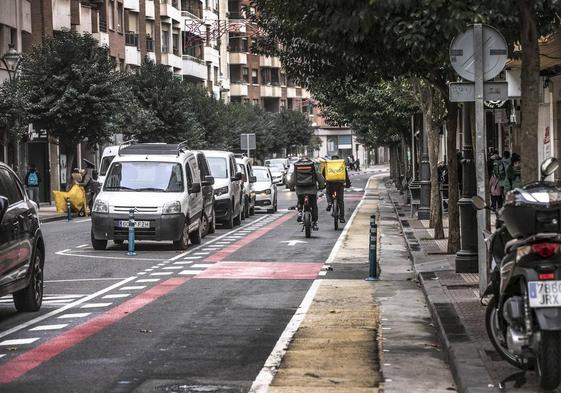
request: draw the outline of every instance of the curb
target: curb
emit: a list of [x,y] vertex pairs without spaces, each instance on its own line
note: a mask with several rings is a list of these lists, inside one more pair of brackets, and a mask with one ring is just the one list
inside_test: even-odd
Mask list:
[[444,350],[459,392],[464,393],[488,393],[501,391],[494,384],[481,358],[474,342],[469,338],[453,304],[444,291],[434,272],[418,272],[416,260],[425,254],[411,230],[407,229],[408,224],[404,226],[402,219],[397,210],[396,203],[388,190],[387,194],[393,206],[395,215],[398,219],[414,268],[424,294],[442,346]]
[[60,215],[62,216],[56,215],[53,216],[50,216],[43,218],[42,219],[40,215],[39,218],[41,223],[46,223],[50,222],[66,220],[68,216],[64,215]]

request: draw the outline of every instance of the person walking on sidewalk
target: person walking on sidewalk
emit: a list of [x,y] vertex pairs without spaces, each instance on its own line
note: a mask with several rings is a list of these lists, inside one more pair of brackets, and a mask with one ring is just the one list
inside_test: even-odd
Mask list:
[[[331,211],[334,202],[333,195],[335,194],[337,200],[338,214],[340,223],[345,223],[344,194],[344,188],[350,188],[351,184],[345,165],[341,165],[341,169],[344,171],[344,175],[340,178],[344,177],[344,181],[339,179],[335,180],[331,180],[332,174],[325,169],[329,166],[329,161],[327,161],[322,173],[322,175],[325,179],[326,183],[326,192],[327,206],[326,211]],[[339,160],[338,155],[332,156],[332,160]]]
[[513,153],[511,159],[511,163],[507,170],[506,178],[506,182],[507,186],[505,188],[505,193],[514,189],[522,185],[521,180],[521,158],[517,153]]
[[30,163],[29,167],[30,167],[26,175],[25,180],[25,184],[27,188],[28,196],[31,200],[35,202],[39,209],[39,186],[41,179],[38,172],[35,163]]
[[493,168],[489,180],[489,186],[491,197],[491,207],[494,209],[501,209],[503,202],[503,190],[501,178],[505,176],[505,174],[502,170],[502,160],[496,152],[492,157],[493,161]]

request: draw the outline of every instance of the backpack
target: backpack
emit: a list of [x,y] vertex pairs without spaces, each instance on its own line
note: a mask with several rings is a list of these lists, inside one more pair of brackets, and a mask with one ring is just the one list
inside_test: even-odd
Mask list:
[[506,178],[506,170],[504,162],[501,160],[498,164],[498,172],[497,176],[500,181],[504,181]]
[[28,176],[28,181],[27,179],[28,186],[38,186],[39,184],[39,178],[37,172],[30,172]]
[[314,186],[316,181],[315,176],[315,167],[313,162],[308,162],[310,163],[304,162],[306,163],[295,163],[294,165],[295,171],[294,169],[295,177],[295,186],[300,187],[307,187]]
[[328,160],[325,164],[325,180],[329,182],[346,182],[346,168],[344,160]]

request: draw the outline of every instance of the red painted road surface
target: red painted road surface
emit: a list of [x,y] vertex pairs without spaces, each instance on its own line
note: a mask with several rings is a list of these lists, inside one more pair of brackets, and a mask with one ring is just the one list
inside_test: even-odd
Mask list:
[[312,280],[316,278],[324,263],[280,262],[242,262],[236,261],[234,262],[220,262],[210,267],[196,276],[197,279],[208,278],[233,279],[260,279],[283,280]]

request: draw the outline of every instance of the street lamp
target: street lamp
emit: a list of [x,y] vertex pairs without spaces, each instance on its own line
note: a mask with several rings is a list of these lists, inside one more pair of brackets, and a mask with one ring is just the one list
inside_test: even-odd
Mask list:
[[[20,63],[21,56],[14,47],[14,44],[9,44],[9,48],[7,52],[3,55],[1,59],[8,73],[10,80],[14,79],[18,67]],[[14,73],[14,76],[11,75]]]

